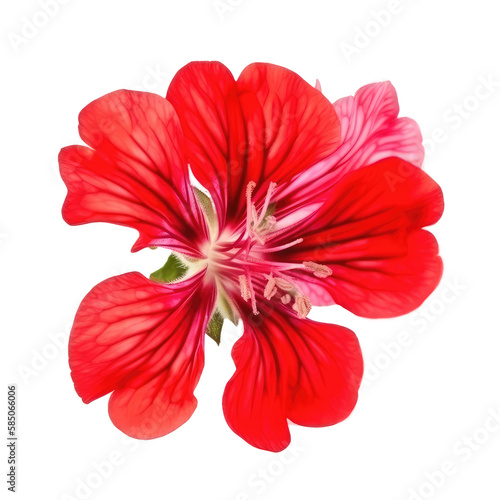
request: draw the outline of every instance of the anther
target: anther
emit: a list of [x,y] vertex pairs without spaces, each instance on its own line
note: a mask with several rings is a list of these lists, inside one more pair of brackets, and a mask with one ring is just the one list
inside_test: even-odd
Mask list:
[[251,202],[251,198],[254,190],[256,186],[256,184],[254,181],[250,181],[247,186],[246,193],[247,203]]
[[310,311],[312,307],[310,301],[308,297],[301,295],[295,297],[294,305],[291,307],[296,311],[299,318],[302,319],[306,318]]
[[240,287],[242,298],[246,301],[248,301],[251,297],[251,295],[250,288],[245,275],[242,275],[238,276]]
[[276,282],[272,275],[272,274],[268,276],[266,276],[268,280],[268,281],[264,290],[264,297],[269,300],[277,293]]
[[276,279],[275,277],[275,284],[282,290],[288,292],[294,290],[294,288],[293,284],[282,278],[277,277]]
[[286,305],[286,304],[290,303],[291,299],[291,297],[288,293],[284,295],[281,298],[282,303]]
[[247,212],[247,234],[250,235],[251,231],[251,224],[253,217],[253,210],[255,209],[253,205],[251,200],[254,188],[255,188],[256,184],[254,181],[250,181],[247,186],[246,190]]
[[316,262],[303,262],[305,269],[311,272],[317,277],[321,278],[325,278],[331,275],[332,275],[332,271],[328,266],[315,263]]
[[261,223],[265,216],[270,203],[271,198],[274,191],[277,185],[276,183],[272,182],[271,181],[266,195],[266,196],[259,218],[257,222],[257,227]]

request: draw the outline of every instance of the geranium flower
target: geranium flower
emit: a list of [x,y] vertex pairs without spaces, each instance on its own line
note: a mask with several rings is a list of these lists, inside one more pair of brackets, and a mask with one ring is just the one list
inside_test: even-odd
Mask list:
[[[409,118],[399,118],[395,89],[387,82],[368,86],[332,105],[320,92],[291,71],[271,64],[251,64],[236,81],[227,68],[218,62],[193,62],[179,71],[171,83],[166,99],[149,93],[121,90],[101,97],[84,108],[79,117],[79,134],[87,146],[64,147],[59,156],[61,174],[68,189],[62,215],[69,225],[107,221],[140,231],[132,251],[161,246],[174,251],[166,264],[149,279],[134,271],[101,282],[85,297],[77,313],[68,346],[71,372],[77,392],[86,404],[111,392],[108,409],[112,422],[125,433],[139,439],[159,438],[188,421],[198,403],[193,393],[203,369],[205,332],[218,341],[223,319],[244,322],[244,332],[231,351],[236,367],[223,396],[224,415],[231,429],[253,446],[277,452],[290,443],[288,421],[305,426],[328,426],[344,420],[354,408],[363,370],[362,356],[356,336],[347,328],[306,319],[312,305],[337,304],[363,317],[389,317],[405,314],[419,306],[438,284],[443,270],[435,238],[422,228],[440,219],[444,204],[439,186],[421,169],[423,150],[418,126]],[[212,197],[191,186],[188,168]]]

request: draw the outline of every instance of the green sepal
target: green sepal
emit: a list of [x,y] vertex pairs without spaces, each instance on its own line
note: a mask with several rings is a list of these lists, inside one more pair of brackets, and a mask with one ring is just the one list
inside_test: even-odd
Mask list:
[[266,218],[273,215],[275,213],[276,209],[276,203],[270,203],[266,211],[262,220],[261,225],[265,224]]
[[188,269],[176,255],[172,253],[166,262],[163,267],[154,272],[150,275],[150,279],[160,283],[169,283],[174,281],[180,278],[185,274]]
[[228,300],[224,294],[220,292],[219,297],[219,308],[221,309],[224,316],[222,317],[229,319],[236,327],[237,325],[239,320],[238,316],[236,316]]
[[213,314],[207,326],[206,333],[209,337],[213,339],[218,345],[220,344],[222,327],[223,325],[224,319],[217,309]]
[[214,208],[210,197],[196,187],[193,187],[194,192],[206,216],[208,221],[211,225],[215,223],[216,219]]

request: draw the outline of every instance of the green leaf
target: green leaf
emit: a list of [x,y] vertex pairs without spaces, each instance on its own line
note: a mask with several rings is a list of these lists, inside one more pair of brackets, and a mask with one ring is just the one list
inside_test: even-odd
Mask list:
[[162,283],[169,283],[178,279],[183,276],[187,272],[187,268],[176,255],[172,253],[163,267],[158,270],[154,272],[150,275],[150,279]]
[[206,333],[210,338],[212,338],[219,346],[221,338],[221,332],[224,320],[220,313],[216,310],[209,321],[207,326]]

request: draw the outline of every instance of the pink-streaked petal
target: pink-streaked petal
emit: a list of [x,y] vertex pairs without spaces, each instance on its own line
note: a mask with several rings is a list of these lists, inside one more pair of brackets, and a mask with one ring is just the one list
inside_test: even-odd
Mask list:
[[356,336],[349,330],[339,326],[298,319],[279,306],[269,314],[251,317],[246,321],[244,336],[235,343],[232,354],[237,370],[226,386],[223,400],[224,414],[231,429],[250,444],[261,449],[277,452],[287,447],[290,442],[287,418],[297,424],[312,427],[333,425],[347,418],[355,406],[363,369],[362,355]]
[[113,391],[109,404],[109,413],[114,424],[125,433],[138,439],[151,439],[171,432],[181,425],[192,415],[197,403],[193,393],[202,371],[204,362],[203,351],[205,330],[215,302],[215,290],[204,282],[204,274],[196,275],[184,281],[168,284],[156,283],[135,272],[108,279],[92,289],[82,302],[75,318],[69,341],[69,358],[72,378],[77,392],[86,404]]
[[424,151],[420,129],[414,120],[404,117],[398,117],[399,105],[396,90],[389,81],[367,85],[358,90],[355,95],[339,99],[334,105],[341,124],[341,144],[332,154],[296,177],[288,186],[282,188],[279,194],[285,214],[295,206],[306,206],[328,196],[328,190],[344,175],[350,172],[390,157],[396,157],[420,168],[424,158]]
[[403,117],[398,118],[399,106],[396,90],[389,81],[365,86],[358,90],[354,97],[350,96],[337,101],[334,106],[341,122],[342,144],[332,157],[333,162],[343,172],[352,170],[375,163],[380,160],[391,157],[397,157],[419,167],[423,164],[424,150],[422,143],[422,137],[419,127],[414,120]]
[[92,222],[109,222],[134,228],[139,231],[140,237],[133,250],[151,246],[166,246],[197,256],[197,246],[207,233],[201,214],[197,208],[188,179],[188,173],[182,150],[182,133],[178,119],[171,104],[159,96],[147,93],[122,90],[100,97],[81,111],[79,128],[82,139],[93,149],[81,146],[71,146],[63,149],[59,155],[60,171],[69,191],[63,207],[63,218],[70,224],[74,225]]

